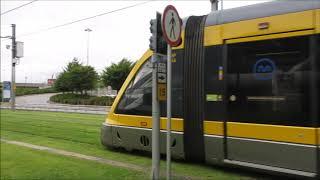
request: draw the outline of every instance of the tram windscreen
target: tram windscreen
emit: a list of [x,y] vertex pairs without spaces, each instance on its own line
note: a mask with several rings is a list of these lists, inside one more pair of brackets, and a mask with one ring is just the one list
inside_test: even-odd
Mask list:
[[147,60],[142,66],[135,76],[131,81],[121,99],[116,110],[116,113],[126,114],[139,115],[146,115],[150,116],[152,111],[152,66],[150,60]]

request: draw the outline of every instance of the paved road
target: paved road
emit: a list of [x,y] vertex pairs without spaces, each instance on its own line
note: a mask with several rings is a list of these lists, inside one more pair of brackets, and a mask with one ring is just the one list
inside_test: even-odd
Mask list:
[[[50,103],[49,98],[57,93],[49,93],[47,94],[42,94],[32,95],[20,96],[16,97],[16,109],[27,110],[37,110],[48,111],[69,112],[85,113],[96,114],[105,114],[110,110],[110,106],[103,106],[81,105],[70,105],[64,104]],[[1,108],[6,109],[10,108],[10,104],[6,103],[1,105]]]
[[49,103],[49,98],[58,93],[49,93],[47,94],[37,94],[33,95],[19,96],[16,97],[16,104],[19,105],[48,105]]

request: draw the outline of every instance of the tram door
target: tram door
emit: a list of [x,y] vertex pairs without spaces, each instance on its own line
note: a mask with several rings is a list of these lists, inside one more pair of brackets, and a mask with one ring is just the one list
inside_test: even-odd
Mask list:
[[312,98],[310,94],[310,89],[311,85],[310,80],[315,75],[312,71],[313,49],[310,36],[298,36],[285,38],[236,43],[233,41],[226,41],[225,62],[225,66],[227,66],[226,93],[227,118],[225,127],[227,137],[225,138],[226,154],[226,161],[254,167],[270,166],[279,168],[316,173],[316,124],[311,116],[311,106]]

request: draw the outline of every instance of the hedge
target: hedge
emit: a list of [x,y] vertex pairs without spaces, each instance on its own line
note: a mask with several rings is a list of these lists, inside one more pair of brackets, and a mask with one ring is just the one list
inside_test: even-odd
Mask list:
[[[30,87],[17,87],[16,90],[16,96],[20,96],[27,95],[36,94],[53,93],[57,93],[57,91],[53,88],[48,88],[42,89]],[[0,101],[2,101],[2,86],[0,89]]]
[[67,104],[78,105],[94,105],[107,106],[111,106],[114,100],[114,98],[105,96],[100,97],[94,96],[84,95],[69,93],[65,93],[67,94],[58,94],[50,97],[50,101],[57,103]]
[[17,88],[16,91],[16,96],[28,95],[33,94],[37,94],[52,93],[57,93],[57,91],[53,88],[47,88],[43,89],[35,88],[29,88],[19,87],[21,88]]

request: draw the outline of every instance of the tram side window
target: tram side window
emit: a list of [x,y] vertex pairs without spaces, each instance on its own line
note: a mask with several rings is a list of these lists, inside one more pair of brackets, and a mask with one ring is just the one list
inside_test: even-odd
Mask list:
[[149,58],[141,67],[140,69],[135,76],[131,81],[121,99],[116,109],[116,113],[122,114],[139,115],[151,116],[152,110],[152,64]]
[[312,75],[309,50],[310,42],[310,36],[303,36],[299,37],[294,37],[234,44],[228,45],[228,86],[230,98],[229,107],[232,121],[266,124],[273,124],[295,126],[314,126],[310,117],[311,98],[310,95],[310,79]]

